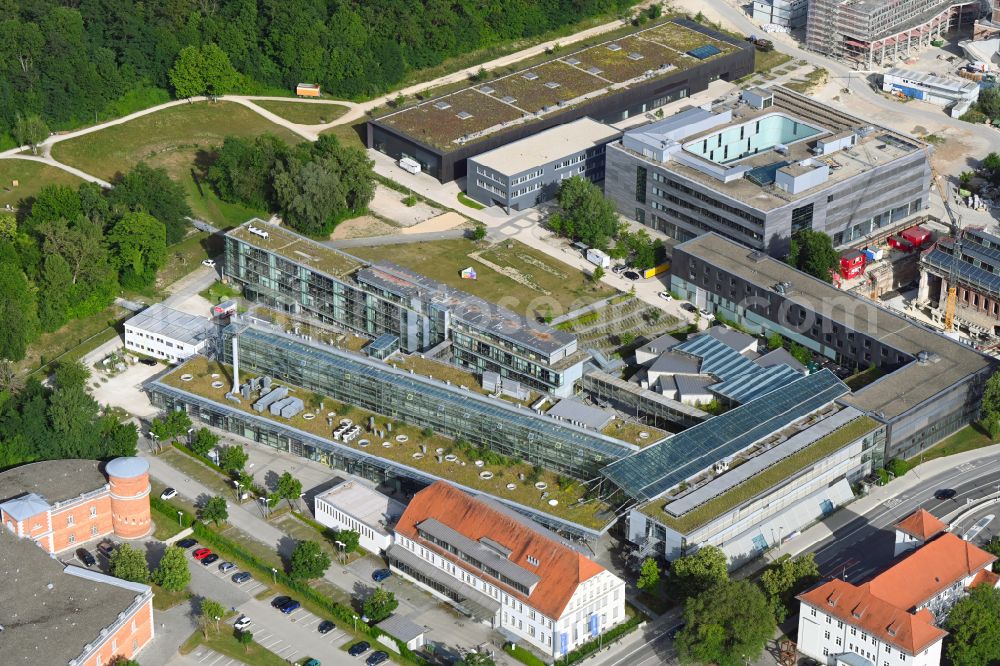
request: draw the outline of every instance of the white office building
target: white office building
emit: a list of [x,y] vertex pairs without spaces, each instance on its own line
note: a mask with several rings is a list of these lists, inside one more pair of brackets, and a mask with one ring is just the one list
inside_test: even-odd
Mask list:
[[458,607],[469,615],[496,628],[513,642],[527,644],[554,659],[596,638],[625,619],[625,582],[580,552],[567,541],[494,502],[478,499],[440,480],[416,494],[395,527],[395,542],[387,554],[391,566],[405,577]]
[[928,102],[944,107],[952,107],[952,116],[957,117],[967,112],[978,99],[980,90],[979,83],[970,80],[938,76],[922,72],[897,68],[892,68],[882,75],[882,91],[893,93]]
[[319,523],[336,530],[351,530],[360,534],[359,545],[371,554],[386,551],[392,543],[392,527],[403,513],[404,505],[354,480],[339,483],[315,497],[315,518]]
[[134,316],[125,322],[125,345],[126,349],[145,355],[176,363],[204,350],[214,334],[214,326],[207,317],[201,317],[173,309],[161,304],[154,304]]

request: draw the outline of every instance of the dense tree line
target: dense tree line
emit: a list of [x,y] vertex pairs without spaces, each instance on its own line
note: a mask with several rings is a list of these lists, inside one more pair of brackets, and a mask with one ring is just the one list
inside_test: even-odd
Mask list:
[[70,320],[94,315],[110,305],[121,287],[140,290],[154,283],[156,273],[166,260],[168,243],[181,239],[185,231],[184,217],[190,213],[181,187],[170,179],[164,171],[141,164],[119,179],[113,189],[107,190],[86,182],[75,189],[68,186],[47,186],[39,192],[27,209],[20,211],[20,219],[12,213],[0,213],[0,316],[5,324],[0,329],[0,359],[22,360],[29,345],[39,333],[54,331]]
[[275,137],[266,135],[254,138],[228,137],[217,150],[217,158],[208,171],[208,181],[223,200],[277,212],[290,227],[311,236],[328,236],[338,221],[363,213],[374,195],[373,163],[361,149],[341,145],[333,135],[323,135],[314,143],[303,143],[291,148]]
[[0,392],[0,469],[32,461],[70,458],[105,459],[136,454],[137,430],[133,424],[121,423],[116,417],[102,413],[98,404],[87,391],[88,370],[78,363],[65,363],[56,368],[50,387],[45,386],[37,378],[31,377],[22,388],[6,386]]
[[[152,86],[185,94],[193,91],[215,93],[292,87],[299,81],[316,82],[334,96],[355,97],[383,92],[400,83],[410,70],[434,66],[452,56],[539,34],[590,16],[618,11],[632,4],[632,0],[509,0],[485,3],[468,0],[221,0],[152,0],[140,3],[127,0],[0,0],[0,133],[12,134],[18,114],[39,116],[56,129],[92,119],[116,101]],[[208,65],[215,72],[202,86],[189,87],[198,81],[197,67]],[[177,65],[182,76],[174,82],[169,72]]]

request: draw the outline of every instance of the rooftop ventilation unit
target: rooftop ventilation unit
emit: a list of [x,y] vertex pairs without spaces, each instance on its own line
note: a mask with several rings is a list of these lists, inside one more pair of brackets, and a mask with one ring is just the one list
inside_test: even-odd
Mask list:
[[593,75],[598,75],[602,73],[604,71],[599,68],[595,66],[594,66],[587,68],[587,72],[591,73]]
[[250,224],[247,228],[248,232],[259,237],[263,239],[269,239],[269,233]]
[[644,57],[641,53],[635,52],[630,52],[627,57],[631,60],[636,61],[643,59]]
[[540,76],[533,72],[527,72],[521,76],[528,81],[533,81],[538,79],[539,77]]
[[618,51],[622,50],[622,48],[619,44],[615,43],[614,43],[607,45],[607,49],[611,51]]
[[434,103],[433,105],[436,109],[441,110],[446,110],[452,106],[447,102],[442,100]]
[[465,111],[461,111],[455,115],[455,116],[461,120],[466,120],[473,117],[472,114],[469,113]]
[[516,102],[516,98],[510,95],[506,95],[502,97],[501,96],[501,101],[508,104],[512,104]]
[[570,57],[564,60],[567,64],[575,66],[580,64],[580,61],[574,57]]
[[485,94],[492,94],[496,91],[493,87],[486,85],[479,87],[480,92],[481,92]]
[[544,85],[546,88],[553,89],[560,87],[560,85],[558,82],[550,81],[551,82],[546,82]]

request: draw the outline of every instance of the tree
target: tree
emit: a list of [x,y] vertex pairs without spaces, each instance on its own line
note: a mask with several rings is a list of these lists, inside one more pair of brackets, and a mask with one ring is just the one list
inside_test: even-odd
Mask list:
[[1000,90],[990,88],[988,89],[983,89],[980,94],[976,104],[976,108],[990,118],[995,118],[1000,117]]
[[123,215],[108,233],[106,238],[110,248],[112,264],[119,272],[119,280],[122,286],[129,289],[139,289],[151,285],[155,280],[157,271],[166,261],[166,228],[164,224],[146,212],[130,212]]
[[834,248],[830,236],[823,232],[804,229],[795,234],[792,238],[788,263],[796,268],[827,282],[831,282],[831,271],[836,271],[839,263],[840,255]]
[[991,151],[981,162],[981,166],[991,180],[995,183],[1000,179],[1000,154]]
[[229,202],[242,203],[253,208],[274,210],[277,206],[272,185],[272,176],[276,163],[287,159],[290,148],[282,141],[270,134],[251,138],[227,137],[221,146],[217,148],[215,160],[206,172],[207,179],[222,200]]
[[214,43],[210,43],[201,47],[200,54],[203,80],[206,93],[213,96],[221,95],[232,92],[237,92],[240,84],[240,76],[233,67],[228,55]]
[[192,214],[183,186],[170,178],[164,168],[153,168],[141,161],[127,173],[115,182],[115,186],[107,195],[111,207],[120,214],[127,211],[147,213],[161,222],[166,227],[166,244],[171,245],[182,239],[187,229],[187,218]]
[[779,349],[783,347],[783,340],[782,335],[776,332],[773,332],[767,336],[767,345],[769,350],[774,350]]
[[0,212],[0,241],[4,241],[9,242],[14,241],[17,236],[17,217],[12,213],[4,212]]
[[124,580],[144,584],[149,582],[150,574],[147,562],[144,554],[129,543],[124,543],[112,552],[110,559],[110,571],[111,575]]
[[307,580],[321,577],[329,567],[331,563],[330,557],[325,553],[317,542],[311,541],[299,541],[292,553],[290,560],[290,576],[297,580]]
[[590,280],[594,283],[598,283],[604,276],[605,272],[603,266],[596,266],[592,272],[590,276]]
[[549,225],[556,233],[581,242],[598,249],[607,249],[611,238],[618,234],[619,224],[618,216],[613,204],[605,198],[600,188],[587,179],[578,176],[574,176],[561,182],[558,194],[559,212],[550,218]]
[[202,57],[200,49],[195,46],[189,46],[182,49],[178,54],[173,66],[169,72],[169,79],[177,98],[188,98],[203,94],[207,87],[204,75]]
[[636,585],[641,589],[648,591],[654,589],[659,585],[660,579],[660,569],[655,559],[648,556],[642,563],[639,578]]
[[[988,543],[983,546],[983,549],[993,555],[1000,557],[1000,537],[994,536]],[[993,563],[992,568],[995,573],[1000,571],[1000,560],[998,560]]]
[[165,590],[171,592],[178,592],[182,590],[190,583],[191,575],[185,555],[185,551],[177,546],[170,546],[165,551],[158,566],[152,576],[152,581]]
[[351,530],[341,530],[335,533],[335,540],[344,544],[344,553],[352,553],[358,550],[360,542],[360,535],[357,531]]
[[992,439],[996,439],[1000,432],[1000,371],[993,373],[987,381],[985,387],[982,400],[981,413],[981,419],[983,424],[988,431]]
[[776,622],[780,624],[784,621],[796,595],[809,587],[818,580],[820,576],[813,552],[794,558],[786,555],[771,564],[761,575],[760,583],[774,612]]
[[762,591],[756,586],[744,580],[722,582],[686,601],[684,612],[685,626],[676,639],[677,649],[682,661],[690,663],[712,663],[721,666],[743,666],[746,659],[753,661],[760,656],[776,628],[774,616]]
[[199,613],[199,617],[203,630],[204,636],[208,638],[208,630],[210,626],[214,624],[218,632],[219,622],[225,617],[226,611],[225,607],[219,602],[206,598],[201,600]]
[[969,595],[958,602],[949,613],[946,626],[951,635],[946,650],[946,655],[954,666],[975,666],[1000,663],[1000,590],[985,585],[981,585],[972,589]]
[[16,115],[14,130],[14,136],[18,146],[22,146],[26,145],[30,147],[33,154],[37,154],[37,147],[49,137],[49,128],[39,115],[35,114],[23,114],[19,112]]
[[101,434],[94,426],[100,408],[87,389],[86,383],[90,373],[81,363],[69,361],[59,364],[54,374],[54,385],[47,413],[52,430],[64,443],[63,453],[68,457],[91,458],[99,457],[102,449]]
[[693,554],[680,557],[672,562],[669,583],[671,589],[677,599],[686,599],[699,595],[708,589],[725,582],[729,580],[726,554],[717,547],[709,545],[701,548]]
[[50,332],[58,329],[68,320],[73,288],[73,277],[71,269],[65,259],[59,254],[50,254],[45,257],[38,289],[46,296],[38,304],[38,319],[41,330]]
[[495,661],[488,653],[476,651],[465,653],[457,663],[464,666],[495,666]]
[[29,343],[34,337],[38,329],[37,307],[34,292],[31,288],[25,275],[17,261],[2,257],[0,261],[0,321],[4,322],[0,329],[0,358],[19,361],[24,358]]
[[293,477],[290,472],[286,471],[279,477],[277,485],[276,494],[280,499],[285,499],[288,503],[290,508],[292,508],[292,501],[298,499],[302,493],[302,485],[301,481]]
[[0,359],[0,392],[16,393],[26,386],[24,377],[18,370],[16,365],[11,361],[7,359]]
[[247,630],[239,631],[238,640],[244,647],[247,654],[253,641],[253,634]]
[[140,666],[138,661],[129,659],[122,655],[116,655],[108,662],[109,666]]
[[215,496],[208,499],[204,506],[201,508],[200,517],[203,521],[211,521],[217,526],[228,519],[228,503],[224,497],[220,496]]
[[231,474],[241,472],[244,468],[249,457],[245,450],[240,446],[233,445],[221,447],[219,457],[219,466],[225,471]]
[[970,171],[962,171],[959,176],[959,181],[963,188],[967,188],[975,176],[974,172]]
[[204,457],[218,444],[219,437],[208,429],[203,427],[196,432],[193,440],[190,445],[190,449],[197,455]]
[[363,602],[362,608],[367,621],[371,623],[377,623],[388,617],[395,611],[399,604],[392,592],[379,587]]
[[481,224],[476,224],[472,231],[472,239],[477,242],[481,241],[485,239],[487,235],[487,229],[485,225]]

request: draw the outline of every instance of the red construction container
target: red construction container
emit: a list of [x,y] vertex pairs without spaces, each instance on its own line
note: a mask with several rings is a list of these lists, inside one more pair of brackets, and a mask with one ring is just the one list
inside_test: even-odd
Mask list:
[[919,226],[915,226],[901,232],[900,236],[911,244],[913,248],[918,249],[922,247],[930,241],[932,235],[930,231]]
[[888,243],[890,247],[903,252],[910,252],[914,250],[913,244],[908,240],[901,236],[893,235],[888,238]]
[[866,262],[866,257],[861,251],[853,250],[844,253],[841,257],[840,262],[840,274],[846,279],[850,279],[858,276],[864,273]]

